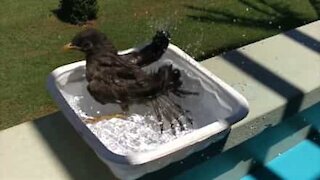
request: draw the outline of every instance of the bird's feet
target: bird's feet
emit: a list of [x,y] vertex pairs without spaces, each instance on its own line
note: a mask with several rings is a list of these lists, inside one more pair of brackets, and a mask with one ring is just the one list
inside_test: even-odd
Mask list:
[[125,113],[113,113],[115,114],[102,115],[104,116],[91,117],[84,120],[84,123],[88,124],[92,124],[105,120],[109,120],[115,118],[123,119],[127,119],[128,117],[129,116]]

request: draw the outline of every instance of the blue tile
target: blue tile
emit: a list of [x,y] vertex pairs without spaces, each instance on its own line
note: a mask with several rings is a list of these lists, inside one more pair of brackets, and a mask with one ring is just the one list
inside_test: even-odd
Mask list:
[[[320,147],[316,144],[309,140],[305,140],[300,143],[274,159],[267,164],[264,168],[268,168],[267,169],[281,178],[290,180],[292,179],[307,180],[320,179]],[[254,175],[250,174],[242,178],[242,180],[249,180],[256,179]],[[254,174],[258,174],[262,170],[258,169]]]

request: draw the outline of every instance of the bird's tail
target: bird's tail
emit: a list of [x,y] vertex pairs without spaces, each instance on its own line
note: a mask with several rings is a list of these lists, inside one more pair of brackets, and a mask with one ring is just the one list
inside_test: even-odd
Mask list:
[[164,65],[160,67],[157,73],[158,79],[160,83],[159,83],[163,92],[165,92],[174,91],[174,90],[179,88],[182,84],[181,78],[181,74],[179,70],[178,69],[174,69],[172,65]]
[[157,74],[158,78],[158,82],[160,85],[161,90],[161,94],[156,98],[152,102],[153,107],[158,120],[159,120],[161,131],[163,130],[163,123],[161,125],[162,119],[166,119],[170,124],[172,130],[175,134],[174,121],[176,121],[179,125],[182,131],[184,127],[181,121],[181,118],[185,118],[188,122],[192,124],[192,118],[188,116],[189,111],[184,109],[178,104],[173,101],[169,96],[171,94],[183,98],[188,95],[197,95],[198,93],[188,91],[181,89],[182,83],[181,78],[181,74],[179,70],[172,67],[172,65],[165,65],[160,67]]
[[186,110],[184,110],[181,106],[177,104],[167,96],[166,95],[162,95],[152,100],[152,105],[155,112],[155,114],[159,124],[162,133],[164,129],[164,125],[163,120],[166,120],[170,125],[171,131],[172,129],[173,134],[176,134],[175,125],[176,124],[178,124],[181,131],[185,130],[185,127],[182,122],[182,119],[185,119],[188,123],[193,124],[193,120],[190,116],[190,111]]
[[184,97],[188,95],[198,95],[198,93],[185,90],[181,88],[182,84],[181,75],[180,70],[175,68],[174,69],[172,65],[164,65],[160,67],[157,74],[158,78],[157,78],[160,83],[159,83],[162,90],[162,94],[168,93],[172,93],[177,96],[180,97]]

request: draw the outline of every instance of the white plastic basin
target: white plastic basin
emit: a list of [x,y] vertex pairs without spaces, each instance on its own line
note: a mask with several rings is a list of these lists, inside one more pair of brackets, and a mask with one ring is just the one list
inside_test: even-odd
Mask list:
[[[190,90],[199,92],[200,96],[191,97],[178,101],[181,106],[190,109],[193,119],[193,131],[184,135],[180,136],[153,149],[148,151],[130,153],[125,155],[115,153],[102,143],[83,122],[83,113],[94,116],[94,115],[109,113],[118,108],[117,105],[111,104],[103,106],[93,100],[86,90],[85,69],[85,60],[62,66],[56,69],[49,75],[47,85],[49,91],[61,110],[75,129],[87,143],[96,153],[100,159],[107,164],[116,176],[122,179],[132,179],[137,178],[145,174],[159,169],[171,163],[182,159],[194,152],[203,149],[212,143],[224,137],[230,129],[230,125],[244,118],[248,112],[248,104],[245,98],[224,82],[204,68],[192,58],[176,46],[170,44],[167,51],[158,62],[146,68],[146,71],[153,69],[164,63],[171,63],[176,67],[184,71],[183,88]],[[82,95],[85,99],[79,104],[80,111],[75,111],[72,97]],[[142,114],[145,109],[138,107],[134,108]],[[119,53],[123,54],[136,50],[133,48]]]

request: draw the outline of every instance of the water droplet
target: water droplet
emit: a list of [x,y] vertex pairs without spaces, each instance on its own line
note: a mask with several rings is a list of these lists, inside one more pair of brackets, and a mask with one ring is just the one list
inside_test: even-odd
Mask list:
[[274,23],[271,21],[269,21],[270,26],[272,24]]
[[249,8],[246,8],[246,11],[249,11]]
[[95,113],[100,114],[100,111],[98,111]]
[[233,19],[233,22],[237,22],[237,19]]
[[242,37],[246,37],[246,34],[242,34]]
[[283,28],[279,25],[278,28],[279,29]]
[[313,140],[317,140],[318,138],[317,137],[313,137]]

